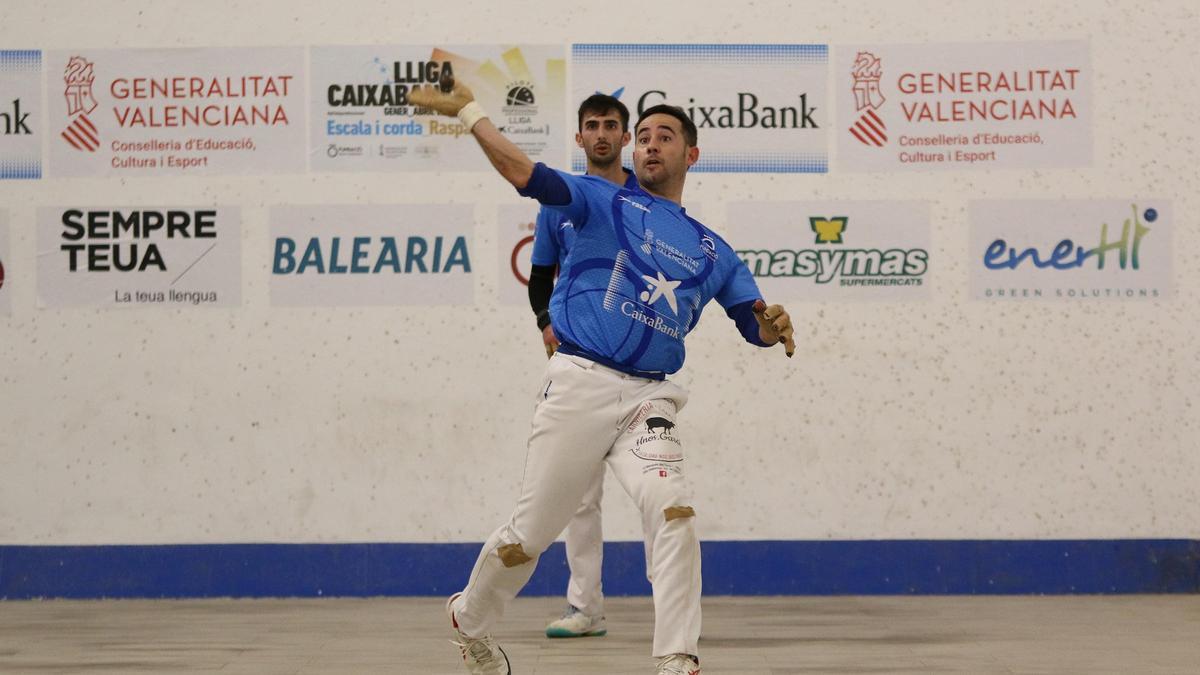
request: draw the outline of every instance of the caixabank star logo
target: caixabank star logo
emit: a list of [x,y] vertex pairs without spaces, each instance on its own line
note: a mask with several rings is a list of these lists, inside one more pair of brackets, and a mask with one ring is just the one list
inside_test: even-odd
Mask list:
[[859,116],[849,128],[850,134],[865,146],[882,148],[888,143],[887,128],[879,110],[886,101],[880,89],[880,82],[882,74],[882,60],[870,52],[858,52],[852,67],[851,73],[854,83],[852,90],[855,98],[856,110]]

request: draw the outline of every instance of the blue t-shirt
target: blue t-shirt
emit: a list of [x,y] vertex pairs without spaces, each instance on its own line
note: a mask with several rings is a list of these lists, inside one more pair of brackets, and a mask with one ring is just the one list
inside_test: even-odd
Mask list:
[[752,275],[726,242],[674,203],[654,196],[637,187],[622,187],[592,176],[576,176],[556,171],[570,189],[571,202],[560,206],[547,206],[572,221],[575,236],[565,270],[560,275],[549,304],[553,328],[568,353],[574,348],[630,371],[658,377],[680,370],[685,358],[684,337],[695,327],[707,302],[715,298],[725,309],[762,297]]
[[[536,222],[535,236],[531,260],[532,265],[546,266],[558,265],[560,276],[565,269],[567,257],[575,238],[574,223],[561,212],[547,207],[542,207],[539,211]],[[624,186],[631,189],[637,187],[636,174],[626,169],[626,179]]]

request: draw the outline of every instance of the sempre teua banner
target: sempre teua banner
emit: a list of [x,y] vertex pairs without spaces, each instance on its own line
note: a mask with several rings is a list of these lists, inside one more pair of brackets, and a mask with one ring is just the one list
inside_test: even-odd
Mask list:
[[236,207],[108,207],[42,207],[37,210],[38,242],[37,287],[38,305],[47,308],[81,306],[114,307],[153,307],[238,306],[241,302],[241,235],[240,210]]

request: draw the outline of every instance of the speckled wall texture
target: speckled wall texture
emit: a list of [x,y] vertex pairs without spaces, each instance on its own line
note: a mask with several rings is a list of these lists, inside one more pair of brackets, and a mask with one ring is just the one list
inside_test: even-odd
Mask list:
[[[860,238],[854,246],[926,250],[921,292],[906,297],[861,299],[825,292],[784,297],[799,325],[797,358],[747,346],[715,305],[688,341],[689,358],[679,379],[693,394],[680,419],[702,538],[711,539],[1200,538],[1200,303],[1199,148],[1195,124],[1200,88],[1195,59],[1200,23],[1194,1],[878,2],[604,3],[570,8],[526,1],[421,3],[153,2],[98,0],[66,12],[59,4],[0,4],[0,49],[61,52],[75,49],[501,43],[568,45],[573,42],[828,44],[828,91],[811,94],[831,109],[814,111],[828,137],[829,173],[696,173],[689,178],[684,200],[703,203],[705,218],[734,244],[772,235],[730,215],[753,205],[766,215],[795,209],[807,249],[816,247],[807,217],[871,211],[866,201],[901,204],[913,242]],[[60,178],[49,168],[40,180],[0,180],[3,282],[0,301],[0,544],[478,541],[507,516],[517,497],[532,406],[545,358],[529,310],[502,302],[501,207],[521,202],[478,156],[479,172],[311,173]],[[851,120],[840,46],[945,44],[1038,42],[1082,43],[1091,77],[1078,103],[1088,116],[1084,135],[1064,142],[1060,164],[856,170],[865,149],[842,150]],[[129,206],[230,207],[240,218],[240,298],[236,307],[38,307],[39,209]],[[272,301],[273,206],[455,204],[466,215],[453,227],[470,245],[473,300],[433,306],[285,307]],[[1002,299],[976,296],[972,217],[1018,200],[1043,200],[1027,229],[1056,213],[1087,213],[1093,201],[1117,203],[1107,241],[1119,239],[1122,218],[1145,225],[1144,271],[1163,276],[1158,297]],[[607,538],[629,540],[641,537],[630,501],[611,479],[605,498]],[[46,146],[57,142],[61,123],[46,109],[28,118]],[[887,122],[896,143],[905,113],[893,98]],[[882,57],[885,76],[909,51]],[[61,99],[57,85],[43,92],[48,109]],[[1037,244],[1048,256],[1059,236]],[[845,236],[860,236],[852,214]]]

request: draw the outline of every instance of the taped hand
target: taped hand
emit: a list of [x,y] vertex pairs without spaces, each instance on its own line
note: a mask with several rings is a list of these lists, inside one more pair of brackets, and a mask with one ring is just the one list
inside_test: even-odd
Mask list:
[[421,107],[430,108],[443,115],[456,116],[463,107],[475,100],[472,92],[465,84],[455,82],[453,76],[444,76],[437,86],[425,86],[415,87],[409,92],[408,100],[410,104]]
[[762,299],[756,301],[752,308],[756,319],[759,325],[759,334],[762,341],[768,344],[783,343],[787,357],[792,357],[795,351],[795,345],[793,339],[794,332],[789,313],[779,304],[767,306]]

